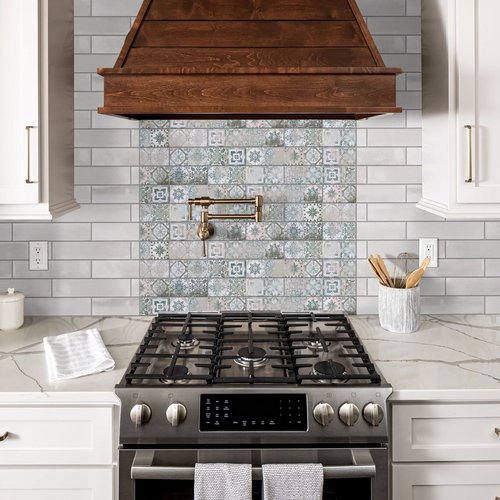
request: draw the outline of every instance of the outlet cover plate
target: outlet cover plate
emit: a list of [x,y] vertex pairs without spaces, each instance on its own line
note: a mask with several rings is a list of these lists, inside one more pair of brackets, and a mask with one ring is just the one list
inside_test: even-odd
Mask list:
[[420,264],[428,255],[431,258],[428,268],[433,268],[438,267],[438,238],[421,238],[419,241],[419,260]]
[[30,241],[29,244],[29,270],[34,271],[41,271],[48,270],[48,241]]

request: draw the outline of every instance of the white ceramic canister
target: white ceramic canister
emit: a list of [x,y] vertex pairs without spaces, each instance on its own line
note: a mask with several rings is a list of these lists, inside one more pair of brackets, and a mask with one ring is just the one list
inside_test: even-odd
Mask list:
[[379,294],[378,298],[379,318],[380,325],[386,330],[395,333],[412,333],[418,330],[421,322],[420,317],[420,289],[418,286],[414,288],[392,288],[379,284]]
[[13,330],[21,327],[24,322],[24,301],[25,297],[23,293],[15,290],[14,288],[9,288],[6,293],[0,293],[0,330]]

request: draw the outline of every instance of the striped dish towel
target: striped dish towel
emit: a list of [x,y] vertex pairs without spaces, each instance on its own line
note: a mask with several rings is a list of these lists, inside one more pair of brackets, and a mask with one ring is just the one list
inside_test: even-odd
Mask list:
[[263,500],[322,500],[323,496],[323,487],[324,477],[322,464],[262,464],[263,476]]
[[99,332],[95,327],[91,329],[83,330],[51,337],[45,337],[43,340],[49,377],[50,381],[65,380],[101,372],[114,370],[115,362],[106,348],[103,342]]
[[252,470],[250,464],[212,463],[196,463],[195,468],[194,495],[194,500],[252,500]]

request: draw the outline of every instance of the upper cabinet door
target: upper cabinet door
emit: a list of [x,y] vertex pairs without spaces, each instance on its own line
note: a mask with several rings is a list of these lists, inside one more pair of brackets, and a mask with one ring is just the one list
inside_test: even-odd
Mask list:
[[422,197],[417,206],[426,211],[449,219],[500,219],[500,55],[497,19],[500,15],[500,0],[422,0],[422,26],[423,104],[422,127],[423,140]]
[[79,207],[74,196],[74,111],[74,29],[73,0],[0,0],[0,221],[27,220],[51,220]]
[[1,203],[14,204],[37,204],[39,200],[39,77],[39,7],[38,0],[0,0],[0,66],[2,70],[0,81],[0,197]]
[[456,49],[458,88],[457,137],[458,158],[457,193],[457,203],[500,203],[500,62],[498,28],[497,20],[500,16],[500,0],[461,0],[456,3],[457,34],[457,51]]

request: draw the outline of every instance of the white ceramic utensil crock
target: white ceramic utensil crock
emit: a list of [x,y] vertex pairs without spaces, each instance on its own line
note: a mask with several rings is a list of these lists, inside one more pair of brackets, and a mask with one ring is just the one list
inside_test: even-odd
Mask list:
[[6,293],[0,293],[0,330],[13,330],[21,327],[24,322],[24,301],[25,295],[21,292],[17,291],[13,288],[9,288]]
[[386,330],[395,333],[412,333],[418,330],[420,323],[420,287],[408,288],[392,288],[379,284],[379,294],[378,298],[379,310],[379,317],[380,325]]

